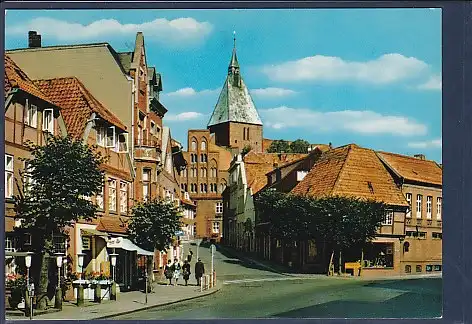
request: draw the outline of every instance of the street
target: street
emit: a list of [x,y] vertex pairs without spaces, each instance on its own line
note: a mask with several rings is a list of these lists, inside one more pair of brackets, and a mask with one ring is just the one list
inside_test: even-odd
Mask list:
[[[227,256],[217,250],[214,260],[218,280],[224,282],[223,288],[215,294],[189,301],[115,317],[112,319],[198,319],[279,317],[284,318],[326,318],[343,317],[360,318],[364,317],[413,318],[441,317],[442,303],[442,280],[438,278],[372,281],[354,279],[332,278],[321,275],[304,278],[296,278],[274,273],[258,267]],[[199,254],[208,273],[211,266],[211,257],[208,248],[200,247]],[[159,286],[158,294],[174,287]],[[197,246],[191,246],[195,258]],[[192,273],[191,284],[196,284]]]

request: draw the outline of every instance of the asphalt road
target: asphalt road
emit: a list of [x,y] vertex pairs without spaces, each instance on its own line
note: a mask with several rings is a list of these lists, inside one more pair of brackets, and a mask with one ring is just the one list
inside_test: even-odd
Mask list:
[[[121,316],[112,319],[194,319],[251,318],[378,318],[423,318],[440,317],[442,309],[442,279],[436,278],[403,280],[373,281],[333,278],[322,276],[300,279],[277,274],[258,267],[224,255],[217,251],[214,260],[215,269],[219,280],[225,283],[220,291],[212,295],[189,301]],[[199,252],[206,269],[210,270],[211,257],[208,248],[200,248]],[[190,246],[194,252],[196,257],[196,246]]]

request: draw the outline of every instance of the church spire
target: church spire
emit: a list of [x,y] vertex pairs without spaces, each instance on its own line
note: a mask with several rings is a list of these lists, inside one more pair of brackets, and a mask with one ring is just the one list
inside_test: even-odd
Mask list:
[[238,69],[239,71],[239,64],[237,59],[236,50],[236,33],[234,30],[233,35],[233,50],[231,60],[228,69],[228,74],[234,74],[234,70]]

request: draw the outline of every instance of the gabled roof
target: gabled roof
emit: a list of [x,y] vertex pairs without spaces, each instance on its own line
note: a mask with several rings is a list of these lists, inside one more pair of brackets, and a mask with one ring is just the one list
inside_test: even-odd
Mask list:
[[34,83],[18,65],[7,54],[4,57],[4,93],[5,99],[12,88],[17,88],[46,102],[52,104],[55,106],[57,105],[39,88]]
[[127,74],[129,74],[131,63],[133,59],[133,56],[134,52],[120,52],[122,53],[117,53],[117,56],[123,68]]
[[436,185],[442,185],[442,168],[434,161],[427,160],[386,152],[377,152],[378,155],[383,162],[396,174],[400,177],[406,180]]
[[342,196],[363,198],[381,201],[387,204],[397,206],[409,206],[401,191],[396,185],[393,179],[374,151],[366,148],[362,148],[354,144],[350,144],[324,152],[320,158],[305,177],[291,192],[295,194],[317,197]]
[[247,185],[252,189],[252,193],[255,194],[267,185],[267,178],[266,174],[274,169],[274,164],[283,165],[306,157],[308,154],[289,154],[267,153],[256,153],[251,151],[247,154],[243,158],[246,175]]
[[126,126],[111,112],[98,101],[85,87],[76,77],[67,77],[63,78],[57,78],[46,80],[38,80],[34,81],[35,85],[51,98],[52,101],[62,108],[62,114],[69,134],[75,137],[80,137],[83,135],[87,121],[93,112],[111,124],[123,130],[126,130]]

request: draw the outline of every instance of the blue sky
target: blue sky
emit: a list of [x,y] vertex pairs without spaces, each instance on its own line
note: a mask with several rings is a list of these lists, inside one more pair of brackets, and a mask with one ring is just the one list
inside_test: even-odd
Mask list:
[[273,10],[117,10],[31,11],[9,10],[6,15],[6,49],[27,47],[27,30],[37,30],[42,36],[43,45],[108,42],[118,51],[132,50],[136,31],[144,31],[148,63],[155,66],[162,75],[164,89],[160,98],[169,111],[164,120],[175,138],[186,145],[186,133],[189,128],[205,128],[225,79],[233,45],[233,31],[236,31],[238,57],[242,75],[251,93],[264,125],[264,138],[293,140],[301,137],[312,143],[331,143],[335,146],[353,143],[366,147],[410,155],[423,152],[428,158],[441,162],[441,9],[316,9]]

